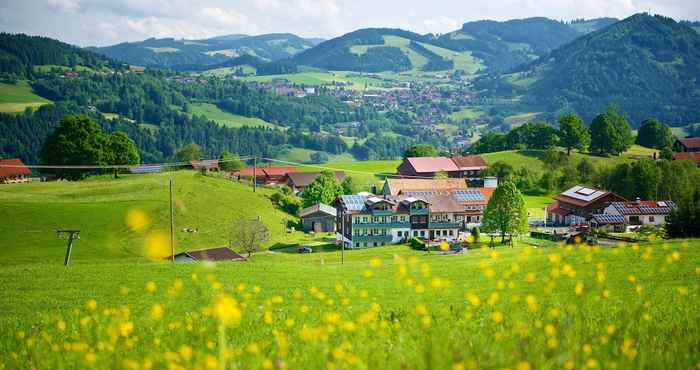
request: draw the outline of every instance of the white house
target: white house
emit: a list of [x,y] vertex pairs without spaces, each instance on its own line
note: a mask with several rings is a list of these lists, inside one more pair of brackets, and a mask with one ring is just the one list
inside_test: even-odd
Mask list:
[[647,200],[643,201],[639,199],[631,202],[613,202],[603,210],[603,214],[613,216],[624,217],[624,224],[631,226],[637,226],[646,225],[657,226],[664,225],[666,221],[666,216],[676,207],[673,201],[657,201]]

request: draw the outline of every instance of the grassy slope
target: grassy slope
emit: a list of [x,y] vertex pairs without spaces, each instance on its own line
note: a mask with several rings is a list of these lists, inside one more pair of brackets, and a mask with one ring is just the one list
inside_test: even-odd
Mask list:
[[[317,254],[263,254],[242,263],[219,263],[216,267],[197,264],[172,266],[166,263],[77,263],[69,268],[46,262],[0,266],[0,280],[5,288],[5,299],[0,300],[0,362],[9,363],[8,368],[61,368],[70,363],[84,363],[85,355],[76,349],[53,354],[40,333],[48,332],[59,343],[85,341],[90,349],[96,351],[101,364],[120,364],[124,359],[156,361],[156,367],[167,367],[166,357],[183,366],[203,365],[208,354],[218,358],[216,319],[201,312],[224,290],[243,303],[241,326],[229,330],[230,346],[244,348],[253,341],[263,350],[260,355],[243,352],[232,359],[239,367],[260,367],[264,358],[281,358],[292,368],[322,368],[332,357],[331,352],[345,341],[353,346],[350,353],[359,358],[359,368],[451,368],[456,362],[477,363],[480,368],[512,368],[526,360],[531,368],[564,368],[569,361],[576,368],[612,368],[692,368],[698,361],[700,311],[695,304],[699,295],[697,262],[700,256],[697,240],[689,243],[649,244],[649,260],[630,248],[502,248],[497,255],[485,248],[450,257],[420,252],[399,246],[345,252],[345,265],[339,265],[340,252]],[[127,338],[117,339],[115,352],[96,350],[97,341],[109,342],[110,324],[133,322],[134,333],[144,345],[129,346]],[[302,328],[323,328],[334,327],[328,338],[305,341]],[[374,304],[385,324],[374,321],[362,324],[360,316]],[[99,312],[108,308],[128,307],[132,317],[120,320],[119,310],[109,317]],[[16,340],[18,331],[39,339],[39,345],[29,351],[25,340]],[[344,331],[341,323],[333,324],[331,314],[356,324],[354,332]],[[149,318],[154,303],[162,304],[165,313],[161,321]],[[288,351],[279,348],[271,329],[285,335]],[[183,343],[195,350],[192,358],[181,358]],[[95,298],[99,311],[92,315],[84,304]],[[481,298],[477,307],[464,298],[468,292]],[[93,316],[87,328],[80,328],[78,317]],[[434,287],[435,277],[452,284],[447,288]],[[59,318],[69,326],[67,334],[57,329]],[[628,338],[635,354],[620,349]],[[503,323],[493,323],[496,311],[504,315]],[[148,293],[145,282],[155,282],[156,291]],[[643,293],[637,295],[630,276],[634,277]],[[263,311],[270,310],[270,324],[264,324]],[[528,294],[536,299],[536,306],[525,304]],[[372,277],[362,277],[373,260]],[[416,293],[416,283],[423,283],[425,293]],[[581,296],[574,294],[576,283],[582,284]],[[303,304],[312,308],[307,314],[299,312]],[[595,282],[597,271],[603,273],[604,281]],[[667,262],[675,252],[679,256],[677,262]],[[179,279],[183,288],[174,288],[173,280]],[[593,350],[590,354],[581,350],[586,344]],[[566,267],[576,275],[565,276]],[[17,360],[9,352],[19,352]],[[524,279],[529,272],[535,279]],[[498,299],[486,301],[495,294]],[[431,318],[426,326],[424,316]]]
[[201,75],[206,76],[225,77],[234,74],[237,69],[241,68],[244,74],[248,75],[249,74],[255,74],[257,70],[255,67],[248,65],[239,65],[241,66],[229,67],[224,67],[212,69],[202,72]]
[[39,96],[33,93],[27,81],[22,80],[13,85],[10,84],[0,83],[0,112],[21,112],[30,107],[37,107],[42,105],[51,103],[50,101]]
[[363,90],[365,87],[377,89],[382,88],[384,82],[380,79],[363,76],[355,72],[339,71],[305,71],[300,73],[275,75],[253,76],[249,76],[241,78],[242,80],[249,81],[267,82],[280,79],[286,80],[292,83],[312,86],[316,86],[328,84],[335,82],[350,83],[351,85],[343,87],[355,90]]
[[[255,195],[249,186],[218,178],[206,177],[191,171],[180,171],[168,173],[145,175],[124,175],[118,181],[106,176],[79,182],[53,182],[3,186],[0,190],[0,243],[3,247],[0,262],[43,260],[61,261],[66,241],[56,239],[55,229],[81,229],[81,238],[76,244],[73,257],[76,261],[84,260],[143,259],[145,235],[154,232],[167,232],[168,179],[172,177],[174,189],[176,250],[180,251],[227,245],[230,222],[239,216],[254,218],[261,216],[264,223],[270,228],[272,236],[267,244],[298,242],[305,237],[301,233],[285,234],[282,230],[282,219],[295,219],[274,208],[267,197],[274,191],[260,188]],[[129,210],[142,210],[151,221],[146,231],[132,231],[125,225]],[[181,228],[197,228],[199,233],[180,232]]]
[[223,126],[230,127],[241,127],[245,126],[254,127],[279,128],[277,125],[270,123],[258,118],[242,116],[223,111],[213,104],[207,103],[195,103],[190,105],[190,108],[193,115],[203,115]]

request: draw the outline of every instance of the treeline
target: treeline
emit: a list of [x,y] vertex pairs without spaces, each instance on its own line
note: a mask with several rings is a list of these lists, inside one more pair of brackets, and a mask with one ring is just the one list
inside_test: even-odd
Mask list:
[[568,153],[572,149],[577,149],[583,152],[587,151],[600,155],[618,155],[629,149],[633,143],[660,150],[660,156],[667,158],[671,158],[672,134],[669,126],[661,123],[655,118],[646,119],[641,123],[636,140],[629,123],[615,106],[609,106],[607,110],[594,118],[590,125],[586,125],[575,113],[569,113],[560,117],[558,130],[547,123],[527,123],[513,129],[506,134],[494,133],[486,134],[470,146],[468,151],[472,153],[483,153],[510,150],[533,149],[548,149],[560,146],[566,148]]
[[120,65],[96,54],[46,37],[34,36],[29,36],[22,34],[11,34],[2,32],[0,36],[0,74],[7,76],[32,77],[35,73],[33,67],[37,65],[55,65],[69,67],[83,66],[95,69],[106,67],[116,68]]

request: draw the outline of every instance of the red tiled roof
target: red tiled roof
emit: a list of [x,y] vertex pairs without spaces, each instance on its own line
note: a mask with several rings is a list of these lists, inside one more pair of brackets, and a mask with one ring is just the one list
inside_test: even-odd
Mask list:
[[[283,176],[289,173],[293,173],[298,171],[295,167],[256,167],[255,175],[259,177],[272,176]],[[247,167],[231,174],[234,176],[249,177],[253,177],[253,167]]]
[[690,149],[691,148],[700,148],[700,137],[690,137],[692,138],[688,138],[678,139],[678,141],[686,147]]
[[472,170],[483,169],[487,167],[486,162],[478,155],[472,155],[468,156],[456,156],[451,158],[457,167],[461,170]]
[[219,161],[215,159],[213,160],[193,160],[189,162],[190,164],[193,168],[198,170],[204,168],[210,169],[213,168],[218,168],[219,166]]
[[558,202],[556,202],[551,204],[546,207],[548,213],[556,214],[562,216],[566,216],[570,214],[571,212],[570,210],[560,207]]
[[461,189],[467,189],[468,187],[465,179],[396,179],[390,178],[385,180],[386,186],[391,195],[397,195],[402,192],[425,191],[447,191]]
[[406,159],[410,165],[414,168],[417,173],[421,173],[436,172],[445,171],[449,172],[454,171],[458,171],[459,169],[455,163],[450,158],[446,157],[410,157]]
[[5,178],[14,177],[22,175],[31,175],[31,170],[19,159],[0,159],[0,178]]
[[700,166],[700,152],[680,152],[678,153],[673,153],[673,156],[675,160],[688,160],[693,161],[699,168]]

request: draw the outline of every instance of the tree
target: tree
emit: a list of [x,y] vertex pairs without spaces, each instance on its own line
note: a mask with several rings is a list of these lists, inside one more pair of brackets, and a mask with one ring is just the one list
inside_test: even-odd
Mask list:
[[666,236],[670,238],[679,238],[700,237],[700,190],[696,189],[689,201],[677,205],[677,208],[670,213],[666,218],[666,224],[665,226]]
[[524,200],[522,195],[513,182],[506,181],[501,183],[491,197],[485,210],[482,220],[482,229],[489,233],[498,232],[501,236],[501,243],[504,243],[506,234],[512,235],[527,231],[527,213]]
[[201,150],[198,144],[191,143],[186,145],[181,148],[176,152],[176,156],[180,161],[185,162],[193,160],[198,160],[202,158]]
[[342,194],[348,194],[346,195],[355,194],[357,191],[357,186],[354,181],[352,177],[348,176],[343,180],[341,184],[342,190]]
[[501,161],[497,161],[490,166],[486,170],[486,175],[491,176],[495,176],[500,181],[501,181],[511,176],[515,169],[509,164],[505,162]]
[[430,157],[437,156],[438,152],[436,148],[429,144],[417,144],[412,146],[407,150],[406,150],[404,154],[404,158],[413,157]]
[[312,163],[319,164],[325,163],[329,161],[329,156],[325,152],[321,152],[317,151],[318,152],[315,152],[310,155],[310,159]]
[[570,156],[571,149],[577,149],[580,151],[586,151],[590,145],[591,139],[590,133],[584,122],[574,113],[568,113],[559,119],[560,128],[559,130],[559,134],[561,141],[561,145],[567,149],[567,155]]
[[233,222],[230,232],[229,239],[229,245],[231,249],[238,250],[250,257],[252,253],[260,250],[267,239],[269,238],[270,234],[267,226],[257,219],[248,219],[241,217]]
[[[140,161],[140,157],[134,141],[130,139],[126,133],[118,131],[107,136],[106,139],[104,149],[104,154],[109,165],[137,165]],[[114,177],[117,178],[118,171],[115,167],[114,172]]]
[[[105,138],[96,122],[84,115],[69,115],[62,118],[54,132],[47,137],[40,154],[42,163],[49,165],[103,165],[108,164],[104,149]],[[55,172],[58,177],[75,180],[83,178],[88,171],[72,169],[57,169]]]
[[661,150],[671,148],[673,144],[673,137],[669,126],[661,123],[655,118],[650,118],[643,121],[638,131],[635,143],[649,148],[653,148]]
[[618,155],[624,152],[630,148],[633,142],[633,137],[631,128],[628,122],[620,113],[617,107],[613,106],[609,106],[606,112],[598,115],[593,121],[590,128],[591,134],[591,141],[590,148],[592,152],[603,155],[611,154]]
[[343,189],[337,181],[335,176],[332,172],[324,171],[310,184],[304,189],[302,196],[304,207],[308,207],[318,203],[322,203],[329,204],[333,202],[337,196],[341,195]]
[[243,161],[241,161],[239,156],[228,151],[224,151],[219,158],[220,161],[219,166],[221,170],[225,171],[234,172],[239,170],[245,167]]
[[476,226],[472,228],[471,233],[472,239],[474,243],[478,243],[480,239],[480,230],[478,226]]

